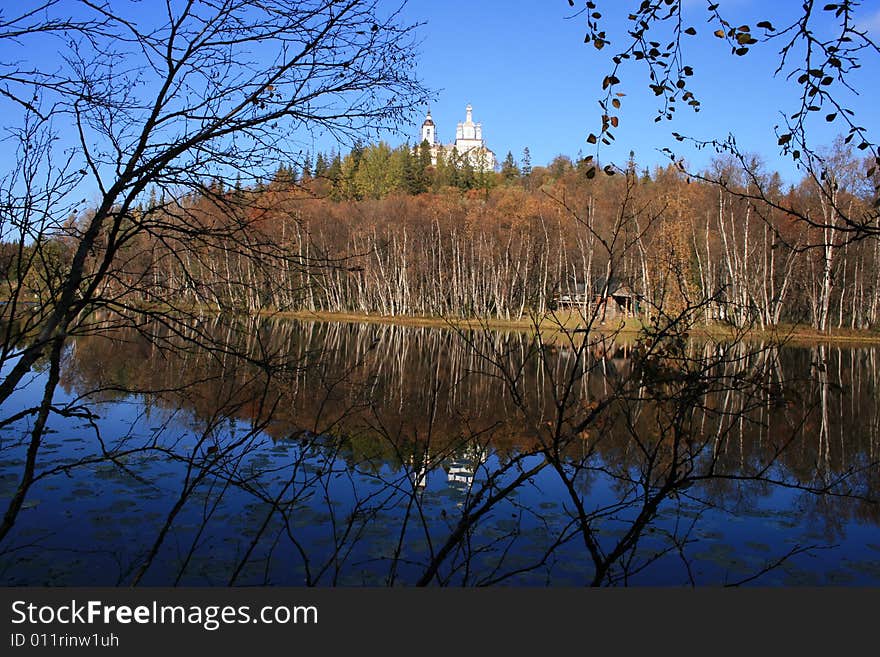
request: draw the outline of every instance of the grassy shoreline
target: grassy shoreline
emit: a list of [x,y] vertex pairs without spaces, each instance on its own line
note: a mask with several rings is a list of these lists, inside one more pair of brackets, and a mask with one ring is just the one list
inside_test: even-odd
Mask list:
[[[361,314],[352,312],[300,311],[265,311],[263,315],[284,319],[346,323],[363,323],[432,328],[450,328],[531,331],[536,328],[535,320],[527,317],[517,320],[507,320],[499,318],[481,319],[469,319],[400,315]],[[746,333],[747,339],[755,341],[763,340],[796,344],[827,344],[880,345],[880,332],[864,330],[836,329],[823,333],[804,325],[782,325],[766,329],[753,329]],[[558,313],[557,315],[544,317],[537,326],[542,332],[557,333],[577,329],[583,324],[579,315]],[[594,328],[594,332],[606,334],[616,333],[623,340],[635,339],[642,327],[642,323],[636,319],[629,319],[624,322],[620,320],[609,320],[605,324]],[[734,337],[734,331],[728,327],[720,325],[704,325],[690,332],[696,337],[723,339]]]

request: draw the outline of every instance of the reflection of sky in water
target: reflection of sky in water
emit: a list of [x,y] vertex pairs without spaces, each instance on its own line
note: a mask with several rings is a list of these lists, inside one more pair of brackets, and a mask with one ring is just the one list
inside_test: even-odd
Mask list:
[[[238,462],[239,486],[226,489],[221,479],[207,476],[187,500],[141,583],[152,585],[224,585],[250,550],[236,584],[302,585],[308,572],[317,584],[386,584],[396,554],[395,583],[415,584],[431,551],[436,552],[459,522],[466,500],[509,455],[470,444],[433,459],[429,468],[410,458],[405,469],[390,462],[359,462],[329,436],[306,435],[302,439],[275,440],[260,433],[242,449],[223,455],[226,463]],[[181,492],[188,464],[175,458],[193,453],[197,439],[192,430],[201,421],[189,410],[173,411],[132,395],[94,406],[101,438],[117,452],[155,440],[155,448],[111,462],[104,460],[39,480],[31,490],[13,530],[0,549],[0,579],[4,584],[51,585],[127,584],[138,570]],[[827,524],[834,513],[817,514],[817,498],[790,489],[733,487],[729,496],[719,498],[697,485],[663,504],[631,553],[634,565],[669,548],[669,531],[687,539],[627,582],[631,584],[687,585],[689,568],[697,584],[719,584],[747,579],[792,550],[809,549],[755,580],[755,584],[879,584],[880,533],[875,524],[844,513],[838,527]],[[469,557],[458,548],[440,570],[453,583],[474,582],[541,563],[540,567],[500,581],[507,584],[580,585],[589,581],[593,569],[580,536],[571,534],[571,501],[559,478],[544,469],[491,510],[466,536]],[[40,453],[38,473],[98,454],[96,432],[83,418],[53,419]],[[608,511],[594,526],[599,543],[607,550],[632,528],[633,510],[616,508],[619,484],[598,472],[575,482],[587,506]],[[1,431],[0,494],[7,501],[17,487],[27,443],[17,444],[23,425]],[[40,374],[8,401],[9,408],[35,405],[42,391]],[[215,436],[222,444],[249,431],[248,421],[225,422]],[[284,523],[268,501],[282,492],[289,522]],[[569,537],[547,557],[545,550],[559,536]],[[206,457],[207,442],[196,455],[194,473]],[[58,405],[71,401],[73,393],[58,390]],[[539,457],[528,457],[522,467],[538,464]],[[495,483],[502,487],[515,472]]]

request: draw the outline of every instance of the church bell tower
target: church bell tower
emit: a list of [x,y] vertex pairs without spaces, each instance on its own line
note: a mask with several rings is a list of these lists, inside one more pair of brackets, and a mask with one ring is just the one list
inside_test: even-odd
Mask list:
[[421,132],[422,141],[427,141],[429,145],[434,145],[436,141],[435,125],[431,116],[430,110],[428,110],[425,120],[422,125]]

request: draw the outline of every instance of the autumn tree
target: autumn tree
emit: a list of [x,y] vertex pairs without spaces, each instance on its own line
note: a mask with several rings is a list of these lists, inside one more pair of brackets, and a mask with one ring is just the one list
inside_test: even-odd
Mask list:
[[[6,59],[0,63],[3,114],[16,141],[17,160],[3,179],[2,238],[21,245],[16,266],[22,283],[40,260],[53,262],[46,288],[27,320],[17,305],[3,306],[2,319],[9,337],[1,357],[0,403],[7,399],[38,363],[48,361],[48,378],[40,401],[27,412],[33,420],[27,463],[3,520],[1,536],[12,526],[31,483],[43,430],[50,415],[59,412],[54,403],[61,355],[70,336],[98,327],[89,318],[98,310],[110,312],[120,322],[142,327],[143,290],[162,322],[176,327],[195,323],[186,306],[172,308],[183,290],[199,295],[206,293],[200,277],[222,273],[202,258],[225,251],[230,287],[273,281],[261,268],[287,262],[291,268],[308,266],[305,258],[283,253],[267,235],[265,208],[245,206],[210,181],[227,179],[226,190],[238,176],[270,175],[311,131],[322,130],[352,141],[364,131],[392,127],[427,95],[413,73],[413,30],[395,10],[375,0],[285,0],[167,3],[157,7],[121,0],[114,2],[24,2],[0,15],[0,34]],[[161,269],[128,272],[130,259],[155,252],[176,268],[176,275],[160,279]],[[21,65],[34,50],[58,49],[52,68]],[[165,201],[141,211],[137,209],[154,189]],[[49,243],[64,242],[70,257],[57,260]],[[146,282],[162,284],[162,294],[147,293]],[[299,164],[305,178],[309,173],[308,154]],[[84,195],[94,200],[88,209],[78,202]],[[23,283],[10,294],[21,299]],[[223,303],[222,298],[204,297],[203,301]]]
[[[645,0],[624,16],[620,7],[598,1],[588,0],[581,11],[586,20],[586,42],[602,54],[610,53],[609,69],[601,84],[601,123],[587,140],[598,148],[613,141],[625,98],[618,91],[624,74],[635,67],[644,66],[649,76],[648,86],[658,100],[655,122],[673,120],[677,109],[701,110],[702,102],[692,82],[699,77],[699,65],[688,57],[689,39],[715,39],[724,44],[733,58],[742,58],[742,66],[750,66],[750,51],[763,47],[775,47],[778,52],[777,66],[772,70],[754,72],[795,81],[797,93],[791,107],[782,108],[782,122],[774,127],[776,147],[821,187],[832,163],[825,158],[812,133],[818,121],[837,125],[844,133],[844,141],[868,156],[862,174],[873,185],[872,211],[849,213],[846,207],[835,207],[833,226],[823,219],[797,212],[793,206],[777,208],[818,229],[830,228],[849,239],[878,235],[880,194],[874,175],[880,162],[877,144],[848,104],[859,86],[859,70],[865,61],[875,61],[880,49],[854,15],[861,3],[851,0],[820,5],[808,1],[791,8],[775,22],[759,16],[754,20],[734,17],[737,7],[722,0],[707,3],[705,10],[691,7],[681,0]],[[749,155],[741,152],[733,136],[720,136],[707,140],[673,132],[674,139],[727,152],[737,161],[751,183],[741,198],[772,204],[771,194],[751,168]],[[613,13],[619,11],[629,27],[621,41],[613,43],[605,24]],[[666,148],[672,162],[681,162],[672,149]],[[712,32],[697,28],[698,21],[708,23]],[[708,182],[723,185],[724,180],[708,178]]]

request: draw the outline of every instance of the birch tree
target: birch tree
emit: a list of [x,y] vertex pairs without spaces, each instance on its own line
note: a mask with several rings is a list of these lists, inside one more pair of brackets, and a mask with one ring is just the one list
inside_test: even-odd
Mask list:
[[[0,403],[4,402],[39,361],[47,356],[52,364],[44,395],[34,410],[29,457],[20,485],[6,512],[4,531],[11,525],[26,494],[46,420],[53,413],[58,361],[69,336],[89,329],[89,314],[102,308],[113,311],[120,321],[139,326],[141,307],[131,307],[118,291],[108,296],[108,281],[138,287],[144,280],[117,275],[124,249],[145,235],[173,254],[177,245],[197,243],[207,248],[231,249],[230,275],[248,287],[257,282],[256,268],[267,256],[278,255],[277,246],[251,227],[260,213],[227,214],[229,220],[217,225],[190,211],[187,195],[213,196],[223,205],[227,197],[212,192],[210,181],[224,178],[229,189],[235,176],[275,170],[310,132],[319,129],[353,140],[366,131],[393,126],[427,96],[413,72],[413,27],[403,22],[398,9],[374,0],[224,0],[176,0],[148,5],[126,0],[47,1],[17,3],[0,13],[0,36],[5,60],[0,61],[0,101],[17,159],[1,182],[4,200],[0,212],[1,237],[32,247],[14,266],[25,275],[35,260],[48,258],[50,243],[64,246],[64,257],[54,261],[53,275],[36,299],[27,331],[17,330],[24,315],[16,304],[4,310],[3,322],[14,330],[1,355]],[[199,267],[187,272],[183,258],[176,263],[181,274],[164,284],[198,288]],[[166,202],[137,211],[151,190]],[[165,312],[161,321],[172,326],[193,318]],[[34,51],[48,54],[51,64],[27,65]],[[97,198],[88,213],[78,201],[82,196]],[[9,298],[21,300],[23,291],[16,287]]]

